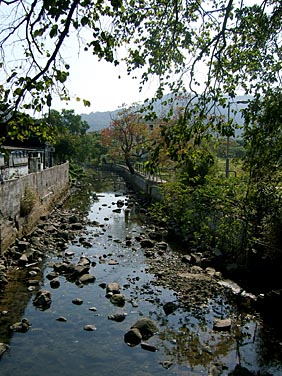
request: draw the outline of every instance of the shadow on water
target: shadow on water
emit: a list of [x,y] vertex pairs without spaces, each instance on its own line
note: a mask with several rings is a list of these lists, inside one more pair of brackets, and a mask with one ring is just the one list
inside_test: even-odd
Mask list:
[[[139,215],[140,211],[134,197],[130,194],[122,178],[112,173],[96,171],[66,203],[66,209],[78,208],[88,216],[90,223],[82,236],[92,245],[86,248],[81,244],[81,236],[69,243],[67,251],[73,254],[69,259],[76,263],[83,254],[92,261],[91,273],[96,277],[96,282],[80,287],[60,274],[60,287],[52,290],[46,275],[52,271],[53,262],[62,261],[62,256],[47,253],[39,277],[41,287],[52,292],[52,303],[50,308],[44,311],[37,309],[31,302],[36,291],[30,292],[26,285],[27,272],[20,268],[9,275],[9,283],[0,295],[0,312],[8,311],[0,316],[0,341],[10,345],[10,350],[2,355],[0,366],[0,376],[20,375],[39,376],[52,375],[61,376],[116,375],[120,376],[187,375],[249,375],[254,374],[267,375],[282,375],[281,346],[270,326],[264,325],[258,314],[242,310],[225,296],[213,296],[205,303],[194,308],[179,306],[173,313],[166,314],[163,307],[166,302],[178,303],[176,292],[155,284],[155,276],[149,273],[146,257],[138,239],[146,230],[147,226]],[[147,351],[139,346],[129,347],[124,341],[124,335],[137,320],[143,317],[148,317],[155,321],[160,331],[147,341],[156,351]],[[105,284],[115,281],[119,283],[127,302],[122,306],[113,305],[106,297]],[[213,330],[214,317],[221,318],[231,317],[236,323],[230,331],[217,332]],[[8,327],[26,316],[32,325],[26,333],[11,333]],[[110,321],[107,316],[126,312],[126,319],[121,322]],[[92,325],[96,330],[90,331],[82,330],[87,325]],[[72,304],[75,298],[81,299],[82,305]],[[116,205],[120,199],[120,208]],[[231,373],[236,368],[238,373]]]

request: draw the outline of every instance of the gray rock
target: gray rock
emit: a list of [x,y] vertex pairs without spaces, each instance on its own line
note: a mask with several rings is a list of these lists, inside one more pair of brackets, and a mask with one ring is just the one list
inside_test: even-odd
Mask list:
[[202,255],[201,253],[191,253],[191,264],[197,265],[199,266],[201,265]]
[[23,266],[27,264],[28,262],[28,257],[26,253],[22,254],[18,261],[18,264],[21,266]]
[[37,307],[43,309],[48,309],[52,303],[51,294],[49,291],[45,290],[40,290],[38,292],[33,300],[33,304]]
[[76,298],[72,300],[72,303],[76,305],[82,305],[83,304],[83,300],[79,298]]
[[78,216],[74,215],[73,215],[69,217],[69,223],[78,223],[79,221],[79,220]]
[[82,258],[81,256],[78,264],[81,265],[85,266],[89,266],[91,265],[91,261],[88,257],[84,256],[82,256]]
[[18,241],[17,244],[18,249],[21,251],[25,251],[30,247],[30,243],[27,241]]
[[94,275],[90,274],[86,273],[88,274],[85,274],[80,277],[79,276],[78,282],[83,284],[94,283],[96,279],[96,277]]
[[159,231],[153,230],[155,231],[150,231],[148,234],[149,238],[153,240],[161,242],[163,238],[163,233],[160,231]]
[[122,294],[113,294],[110,298],[111,303],[120,307],[124,306],[126,300],[124,295]]
[[88,325],[85,325],[83,329],[86,331],[95,331],[96,330],[96,326],[91,324],[86,324]]
[[155,242],[150,239],[142,239],[140,242],[142,248],[153,248],[155,246]]
[[163,368],[168,369],[173,365],[173,362],[169,361],[164,361],[159,363],[161,364]]
[[56,317],[56,321],[63,322],[67,322],[67,319],[65,317],[61,316],[57,318]]
[[131,328],[124,336],[124,342],[132,346],[136,345],[140,343],[142,339],[142,336],[140,332],[137,328]]
[[59,288],[60,286],[60,282],[58,278],[55,278],[51,280],[50,283],[50,287],[54,289]]
[[156,245],[157,248],[162,250],[166,250],[168,247],[167,243],[162,241],[163,242],[158,242]]
[[172,302],[168,302],[163,305],[163,309],[166,315],[168,315],[174,312],[178,307],[178,305]]
[[48,225],[43,229],[48,233],[55,233],[57,232],[57,228],[52,224],[50,224]]
[[73,265],[65,262],[60,262],[62,263],[55,263],[53,266],[54,271],[60,274],[68,274],[73,272]]
[[108,265],[113,265],[111,266],[117,265],[120,263],[116,260],[111,259],[111,260],[108,261]]
[[89,265],[77,264],[78,265],[74,265],[72,273],[72,277],[74,278],[78,278],[78,277],[88,273],[89,272],[90,266]]
[[31,325],[28,319],[24,318],[21,321],[21,322],[14,323],[14,324],[10,326],[10,330],[14,331],[15,332],[20,332],[24,333],[28,331]]
[[186,264],[190,264],[191,262],[191,256],[189,255],[184,255],[181,259],[182,262]]
[[232,325],[231,319],[227,318],[228,319],[215,319],[214,325],[213,326],[213,330],[220,331],[229,331],[231,328],[231,323]]
[[155,255],[154,251],[150,250],[147,249],[144,253],[144,256],[148,258],[153,258]]
[[71,226],[71,230],[75,230],[76,231],[81,230],[83,229],[83,225],[80,223],[72,223]]
[[134,325],[132,325],[131,329],[135,328],[138,329],[141,334],[142,338],[143,339],[147,339],[154,335],[154,334],[158,332],[158,328],[154,321],[148,318],[143,318],[138,320],[137,320]]
[[118,200],[117,203],[117,207],[120,208],[124,206],[124,201],[122,200]]
[[145,342],[142,342],[141,344],[141,348],[148,351],[153,352],[155,352],[159,350],[153,345],[151,345]]
[[31,279],[27,281],[28,285],[31,286],[35,286],[39,285],[40,281],[36,279]]
[[74,256],[75,252],[71,251],[66,251],[65,254],[66,257],[70,257]]
[[54,279],[58,277],[58,273],[57,273],[54,271],[51,272],[46,275],[46,277],[49,281],[50,280]]
[[109,314],[108,319],[111,320],[118,322],[120,322],[124,321],[125,317],[126,319],[127,314],[125,313],[116,313],[118,314],[110,315]]
[[0,359],[2,355],[8,350],[9,350],[9,345],[8,345],[4,343],[0,343]]
[[106,285],[106,292],[108,293],[110,292],[114,294],[119,294],[120,292],[120,286],[117,282],[113,282]]

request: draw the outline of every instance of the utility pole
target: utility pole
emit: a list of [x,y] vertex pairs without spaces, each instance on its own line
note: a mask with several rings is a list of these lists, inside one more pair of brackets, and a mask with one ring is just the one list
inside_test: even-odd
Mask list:
[[[230,170],[229,165],[229,153],[230,141],[230,137],[228,133],[227,137],[226,148],[226,159],[225,170],[225,174],[226,178],[229,178],[230,173],[229,175]],[[241,104],[248,104],[249,102],[250,101],[242,100],[238,100],[231,103]],[[227,120],[229,124],[230,118],[230,112],[231,102],[229,100],[228,105],[228,109]]]
[[[229,151],[230,139],[229,132],[227,136],[226,149],[226,157],[225,174],[226,178],[229,178]],[[230,108],[231,104],[232,103],[228,102],[228,118],[227,116],[228,123],[229,125],[230,117]]]

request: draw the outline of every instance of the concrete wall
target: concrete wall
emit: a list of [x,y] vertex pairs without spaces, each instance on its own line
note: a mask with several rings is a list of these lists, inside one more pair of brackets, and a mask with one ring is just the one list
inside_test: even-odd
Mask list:
[[[69,185],[69,165],[68,162],[61,165],[55,166],[37,173],[33,173],[13,180],[9,180],[0,185],[0,253],[2,252],[18,238],[20,238],[32,231],[42,215],[48,214],[52,209],[67,193]],[[21,215],[21,203],[24,197],[26,188],[33,192],[35,197],[34,203],[31,206],[31,211],[26,215]]]
[[162,199],[161,188],[162,182],[155,181],[147,178],[141,174],[137,172],[133,175],[129,172],[127,167],[122,165],[104,164],[103,169],[114,171],[120,174],[137,190],[142,192],[150,198],[155,201],[161,201]]

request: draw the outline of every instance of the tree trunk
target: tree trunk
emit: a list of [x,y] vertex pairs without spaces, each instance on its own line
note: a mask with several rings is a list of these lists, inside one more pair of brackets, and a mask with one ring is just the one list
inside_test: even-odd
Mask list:
[[126,166],[127,166],[131,174],[133,175],[135,174],[135,170],[129,158],[127,157],[125,157]]

